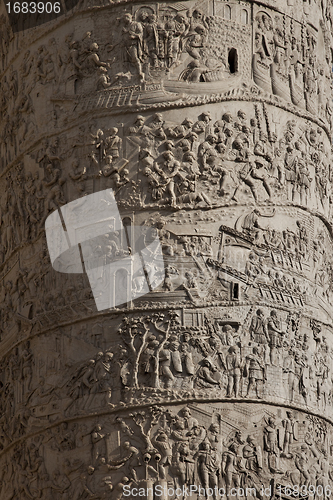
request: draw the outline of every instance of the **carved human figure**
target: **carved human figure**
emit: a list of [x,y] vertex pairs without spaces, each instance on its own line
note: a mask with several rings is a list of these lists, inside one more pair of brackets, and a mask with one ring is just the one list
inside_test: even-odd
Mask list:
[[184,421],[185,425],[185,428],[191,431],[193,427],[198,426],[198,420],[193,417],[192,417],[190,408],[188,407],[184,407],[181,411],[182,417]]
[[135,68],[140,79],[143,80],[144,78],[144,74],[142,71],[143,40],[143,28],[141,23],[134,21],[131,14],[127,13],[128,14],[124,14],[123,19],[122,40],[125,53],[125,61],[132,64]]
[[293,401],[295,396],[298,392],[298,384],[299,380],[296,374],[295,358],[293,350],[289,348],[288,354],[284,357],[283,364],[283,372],[287,374],[288,387],[288,391],[289,401]]
[[179,12],[173,19],[169,18],[164,27],[167,33],[166,50],[166,64],[168,69],[171,69],[172,67],[177,65],[179,56],[183,49],[183,40],[187,32],[188,27],[186,19],[184,15]]
[[294,456],[291,452],[291,446],[294,442],[298,440],[298,421],[294,417],[292,412],[286,411],[287,418],[282,421],[282,424],[284,428],[284,433],[283,450],[280,457],[292,458]]
[[255,389],[257,398],[262,398],[262,387],[266,379],[266,368],[261,356],[257,347],[253,347],[252,354],[249,354],[246,358],[246,363],[244,368],[244,372],[249,374],[248,375],[249,380],[245,397],[248,397],[252,389]]
[[190,448],[188,442],[181,442],[177,447],[177,451],[175,452],[173,460],[173,464],[175,476],[175,480],[176,484],[180,486],[189,485],[193,484],[194,480],[195,471],[195,467],[196,463],[193,457],[193,452]]
[[270,201],[272,195],[271,188],[269,182],[270,177],[267,169],[267,165],[264,159],[263,159],[258,156],[254,159],[251,159],[245,163],[242,169],[238,173],[240,184],[236,188],[232,197],[234,201],[238,202],[237,194],[241,187],[241,183],[243,183],[249,187],[255,201],[257,202],[259,201],[257,185],[255,181],[258,180],[266,192],[268,196],[267,201]]
[[150,14],[147,19],[147,21],[144,26],[143,35],[143,49],[145,57],[148,58],[150,63],[153,68],[159,68],[159,61],[158,57],[159,51],[159,36],[157,18],[155,14]]
[[251,337],[253,341],[259,344],[265,345],[269,342],[269,338],[267,328],[267,323],[262,309],[258,309],[255,314],[252,318],[249,330]]
[[241,370],[242,366],[240,358],[235,347],[231,346],[228,350],[228,353],[225,359],[226,371],[228,379],[227,392],[226,397],[231,397],[233,396],[237,398],[239,395],[241,375]]
[[295,155],[295,150],[291,145],[287,145],[284,161],[285,169],[285,178],[287,190],[287,198],[290,200],[294,200],[296,191],[297,169],[297,163],[298,161]]
[[134,481],[137,481],[137,475],[136,468],[141,466],[140,452],[137,448],[132,445],[129,441],[125,441],[122,446],[121,455],[121,459],[117,460],[110,461],[111,468],[112,467],[124,466],[124,470],[127,477]]
[[217,156],[217,151],[216,153],[215,145],[217,144],[218,138],[215,134],[210,134],[206,137],[205,141],[200,144],[198,151],[198,157],[204,170],[205,168],[206,170],[206,165],[207,161],[210,156]]
[[107,155],[111,155],[113,159],[116,159],[120,157],[120,153],[122,145],[122,139],[119,137],[118,132],[119,132],[118,128],[114,127],[112,127],[107,131],[105,139],[105,146],[104,144],[106,156]]
[[248,259],[245,266],[245,273],[248,277],[248,282],[249,284],[253,284],[258,277],[259,275],[260,277],[261,272],[260,268],[258,264],[258,259],[255,253],[251,252],[248,257]]
[[279,464],[280,456],[280,452],[278,444],[278,438],[275,419],[273,417],[269,417],[267,425],[264,429],[264,448],[268,455],[268,464],[269,470],[273,473],[281,473]]
[[171,151],[167,151],[163,153],[164,163],[159,167],[155,167],[157,171],[162,177],[164,179],[165,189],[166,193],[168,194],[170,199],[170,203],[172,207],[176,207],[176,196],[175,191],[176,181],[177,177],[179,181],[185,180],[185,176],[181,168],[181,164],[175,158]]
[[213,362],[210,359],[206,358],[201,361],[201,364],[198,369],[196,376],[196,386],[203,388],[211,388],[220,386],[220,375],[217,368]]
[[181,357],[185,372],[187,376],[191,377],[191,380],[195,372],[195,366],[191,352],[189,346],[185,341],[181,345]]
[[[218,484],[218,479],[221,472],[220,458],[218,453],[216,449],[207,441],[203,441],[201,445],[201,449],[197,452],[197,458],[199,474],[203,486],[206,490],[210,487],[214,489]],[[216,489],[214,492],[214,497],[216,500]],[[226,464],[226,468],[228,467]]]
[[246,460],[245,464],[245,468],[250,471],[258,473],[262,469],[263,465],[262,456],[262,451],[260,446],[256,445],[255,438],[249,434],[246,439],[246,443],[242,450],[243,456]]
[[98,68],[98,76],[96,84],[96,90],[104,90],[109,88],[112,84],[110,78],[107,74],[107,70],[105,67],[101,66],[99,67]]
[[94,42],[89,45],[89,47],[85,53],[85,57],[84,61],[82,65],[82,73],[88,75],[93,74],[102,67],[105,68],[109,67],[109,64],[100,60],[98,53],[99,49],[98,43]]
[[173,385],[173,383],[175,378],[171,370],[171,355],[172,353],[170,349],[166,346],[159,352],[159,362],[161,379],[164,380],[166,389],[170,389]]
[[268,342],[270,350],[270,361],[273,366],[277,366],[279,363],[279,355],[282,344],[284,333],[281,328],[281,324],[279,319],[278,319],[276,311],[272,310],[269,317],[267,321],[267,330],[268,334],[269,342]]
[[161,478],[165,480],[166,474],[166,468],[172,464],[172,459],[173,455],[172,450],[172,446],[166,433],[163,429],[157,430],[157,432],[152,441],[157,448],[161,454],[161,458],[158,463],[159,473]]
[[297,166],[297,174],[296,183],[298,190],[300,194],[300,201],[302,205],[307,205],[309,193],[311,185],[312,178],[310,176],[310,172],[305,160],[299,158]]
[[306,444],[302,444],[298,453],[295,454],[295,464],[297,468],[301,474],[301,486],[309,487],[311,483],[311,475],[309,471],[309,450],[307,445]]
[[92,454],[92,462],[91,462],[94,467],[99,463],[99,457],[106,457],[107,452],[106,443],[106,439],[108,434],[103,432],[101,424],[97,424],[91,434]]
[[239,488],[241,483],[241,473],[243,469],[241,462],[242,458],[239,454],[239,445],[236,441],[232,441],[229,445],[227,451],[224,452],[222,458],[222,477],[224,477],[226,485],[226,492],[227,498],[232,498],[231,493],[231,487]]
[[188,187],[188,192],[184,194],[183,194],[178,198],[178,202],[193,206],[194,205],[198,203],[203,202],[209,206],[213,205],[211,201],[208,197],[203,191],[199,192],[197,189],[195,180],[194,182],[190,181],[186,183]]
[[201,137],[203,136],[200,134],[204,134],[203,137],[205,137],[209,134],[211,133],[211,129],[212,127],[211,122],[212,120],[211,115],[209,111],[205,111],[207,112],[203,112],[199,117],[199,119],[192,127],[192,131],[194,132]]

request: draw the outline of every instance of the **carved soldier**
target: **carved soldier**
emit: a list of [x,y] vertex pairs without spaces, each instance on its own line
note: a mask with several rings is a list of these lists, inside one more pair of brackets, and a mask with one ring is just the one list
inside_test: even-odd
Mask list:
[[262,459],[262,454],[261,447],[256,445],[254,437],[250,435],[248,435],[246,440],[247,444],[243,448],[243,456],[246,460],[245,466],[249,471],[253,471],[257,473],[261,470],[263,466]]
[[167,68],[171,68],[177,64],[180,55],[183,49],[183,40],[186,34],[188,29],[187,22],[184,16],[179,12],[174,19],[169,19],[165,25],[165,29],[167,34],[166,45],[166,56]]
[[300,193],[300,200],[301,204],[307,205],[308,196],[312,180],[310,176],[310,172],[305,161],[302,159],[298,159],[296,184]]
[[251,252],[248,257],[248,259],[245,266],[245,273],[248,277],[248,282],[249,284],[253,284],[258,276],[260,276],[261,272],[260,268],[258,265],[258,259],[255,253]]
[[239,488],[241,483],[241,472],[243,472],[243,468],[241,464],[241,458],[238,453],[239,453],[239,444],[234,440],[228,447],[227,451],[223,453],[222,462],[222,476],[225,478],[227,498],[230,498],[231,488]]
[[118,135],[118,128],[114,127],[113,127],[109,130],[108,130],[106,135],[105,142],[105,152],[107,155],[111,155],[113,159],[116,159],[120,157],[120,152],[122,144],[122,140]]
[[228,353],[225,360],[227,372],[228,380],[227,392],[226,397],[231,397],[233,396],[237,398],[239,395],[240,384],[241,374],[241,370],[242,366],[241,361],[235,347],[231,346],[228,350]]
[[242,182],[249,187],[254,198],[257,203],[258,199],[257,186],[253,180],[256,179],[261,180],[266,191],[270,198],[271,194],[270,188],[267,181],[268,177],[268,174],[263,163],[259,160],[254,161],[250,158],[244,165],[242,169],[238,173],[240,183],[237,185],[232,198],[237,204],[238,200],[237,195],[241,187],[241,182]]
[[276,473],[281,473],[279,466],[279,462],[280,454],[278,443],[278,436],[277,432],[275,419],[271,416],[268,420],[267,425],[264,429],[264,442],[265,450],[268,454],[268,466],[271,472],[275,474]]
[[91,75],[92,74],[101,67],[105,68],[109,67],[109,64],[100,60],[98,53],[99,48],[98,44],[94,42],[95,43],[91,43],[87,51],[86,52],[85,59],[82,65],[82,70],[83,74]]
[[262,309],[258,309],[255,316],[252,317],[250,326],[249,330],[252,340],[257,343],[265,345],[269,342],[269,338],[267,328],[267,324]]
[[143,38],[143,44],[145,56],[150,59],[153,68],[158,68],[159,66],[158,54],[159,50],[159,35],[158,31],[157,18],[155,14],[148,15],[147,22],[144,27]]
[[262,398],[262,386],[266,379],[266,368],[260,355],[257,347],[253,347],[252,354],[249,354],[246,358],[246,362],[244,370],[245,377],[247,373],[249,380],[247,390],[245,397],[248,397],[252,389],[255,389],[257,398]]
[[268,343],[270,348],[270,360],[272,365],[277,366],[279,359],[279,352],[282,345],[282,341],[284,333],[281,329],[281,325],[278,319],[276,311],[272,310],[270,313],[270,316],[267,321],[267,330],[269,339]]
[[141,23],[134,21],[131,14],[128,13],[123,15],[123,21],[124,25],[122,31],[122,42],[124,47],[125,53],[125,61],[132,64],[136,69],[138,75],[141,80],[145,79],[142,70],[143,40],[143,28]]
[[199,60],[201,57],[201,51],[204,47],[207,40],[207,31],[202,25],[197,25],[192,33],[188,37],[186,45],[186,49],[189,55],[195,60]]
[[218,139],[216,135],[212,134],[209,134],[204,142],[200,144],[198,152],[198,157],[200,160],[203,167],[204,168],[206,167],[207,159],[211,156],[217,156],[217,153],[215,148],[215,144],[216,144]]
[[180,164],[174,157],[173,153],[171,151],[167,151],[163,153],[163,157],[165,160],[162,165],[162,167],[155,167],[158,173],[164,178],[165,182],[165,191],[169,194],[170,198],[170,203],[172,207],[176,207],[176,199],[175,188],[176,176],[181,180],[186,180]]
[[193,125],[192,130],[194,132],[199,135],[200,134],[204,134],[204,137],[211,133],[211,127],[212,129],[211,122],[212,120],[211,115],[209,111],[205,112],[204,112],[199,116],[199,120]]
[[130,442],[128,440],[122,444],[122,455],[120,459],[116,460],[110,461],[110,468],[119,468],[119,466],[124,466],[127,477],[134,481],[137,481],[137,475],[136,468],[141,465],[140,455],[139,451],[136,447],[132,446]]
[[284,160],[285,168],[285,178],[287,185],[287,196],[289,200],[293,200],[295,196],[296,189],[297,171],[297,158],[295,157],[295,153],[294,148],[290,145],[288,145],[286,151]]
[[[220,462],[219,455],[214,447],[207,441],[203,441],[201,445],[201,450],[198,451],[197,455],[197,459],[200,478],[203,486],[206,489],[210,487],[213,488],[218,485],[218,479],[221,472],[220,467]],[[216,489],[213,496],[216,500]]]
[[185,193],[187,194],[182,194],[178,199],[178,203],[182,203],[190,205],[193,205],[197,203],[204,202],[209,206],[213,205],[211,201],[208,197],[203,191],[199,192],[197,189],[195,181],[189,181],[186,183],[184,183],[185,186],[188,185],[189,192]]
[[280,457],[292,458],[293,454],[291,452],[291,446],[293,442],[298,440],[298,422],[290,411],[286,411],[287,419],[283,420],[282,424],[284,428],[284,433],[283,450]]
[[110,81],[110,77],[107,74],[107,69],[104,67],[100,66],[98,69],[98,73],[99,75],[97,79],[96,88],[98,90],[104,90],[109,88],[112,84]]

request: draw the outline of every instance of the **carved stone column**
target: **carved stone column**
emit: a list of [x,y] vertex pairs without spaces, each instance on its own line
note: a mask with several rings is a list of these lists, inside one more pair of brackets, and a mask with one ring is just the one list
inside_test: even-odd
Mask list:
[[[332,108],[331,87],[333,6],[331,0],[204,1],[124,2],[81,0],[74,9],[48,23],[13,35],[2,3],[0,22],[1,247],[0,252],[1,301],[0,500],[40,498],[46,500],[114,499],[144,497],[150,500],[184,497],[192,484],[192,499],[203,497],[271,498],[275,494],[292,499],[288,485],[296,485],[309,498],[328,499],[333,478],[332,391],[332,272],[332,189],[331,150]],[[158,235],[162,247],[165,275],[155,266],[121,268],[106,280],[102,273],[96,278],[122,305],[98,311],[86,273],[59,272],[51,267],[44,226],[49,216],[75,199],[78,212],[87,195],[112,188],[126,232],[108,234],[107,251],[118,258],[135,254]],[[136,238],[134,227],[141,227],[141,238]]]

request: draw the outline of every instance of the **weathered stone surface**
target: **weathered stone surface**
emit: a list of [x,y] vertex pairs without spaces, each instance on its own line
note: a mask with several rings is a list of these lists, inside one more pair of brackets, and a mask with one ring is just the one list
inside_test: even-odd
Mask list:
[[[0,23],[0,171],[1,383],[0,500],[35,498],[71,500],[136,497],[167,498],[164,487],[224,488],[228,499],[233,497],[232,488],[253,488],[245,496],[262,498],[276,494],[291,498],[285,486],[298,485],[307,495],[310,484],[317,488],[315,498],[329,497],[333,477],[332,360],[333,350],[332,309],[332,185],[331,152],[332,107],[331,88],[333,6],[331,1],[195,1],[154,3],[127,2],[103,3],[81,0],[73,10],[57,20],[13,35],[2,4]],[[114,257],[129,258],[158,236],[163,250],[164,279],[158,265],[145,268],[145,278],[136,267],[122,269],[104,284],[117,292],[117,307],[98,311],[87,276],[62,261],[62,274],[51,267],[45,232],[46,218],[66,204],[97,192],[113,189],[125,231],[108,236],[108,252]],[[142,297],[146,276],[150,291]]]

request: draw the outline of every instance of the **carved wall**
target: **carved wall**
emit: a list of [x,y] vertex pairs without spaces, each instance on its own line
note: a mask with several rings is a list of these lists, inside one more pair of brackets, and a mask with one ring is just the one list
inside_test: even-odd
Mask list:
[[[289,484],[316,488],[315,498],[327,497],[333,480],[332,358],[333,274],[331,132],[333,115],[331,93],[333,6],[332,0],[235,1],[211,0],[176,2],[108,2],[81,0],[73,10],[57,20],[13,35],[2,3],[0,19],[0,168],[1,278],[0,463],[0,499],[122,499],[127,488],[202,486],[224,488],[231,499],[231,488],[255,488],[247,496],[265,498],[260,488],[282,488],[283,498],[292,498],[284,488]],[[120,273],[114,284],[125,303],[120,307],[98,313],[86,275],[58,273],[51,268],[44,229],[47,216],[68,202],[107,188],[113,188],[125,227],[142,226],[147,240],[157,233],[163,246],[165,281],[147,295],[127,303],[128,276]],[[114,232],[111,250],[116,256],[127,250],[128,242]],[[131,287],[140,294],[143,284],[142,274],[131,276]],[[152,286],[159,276],[153,266],[147,271]],[[154,495],[146,490],[143,496],[153,500]]]

